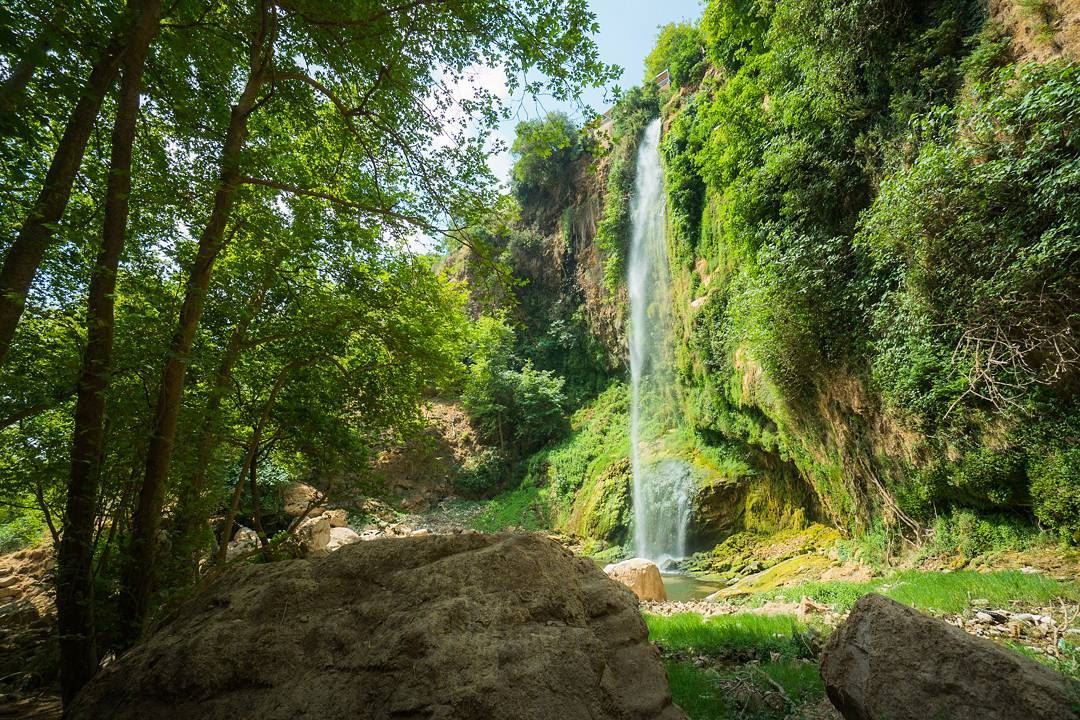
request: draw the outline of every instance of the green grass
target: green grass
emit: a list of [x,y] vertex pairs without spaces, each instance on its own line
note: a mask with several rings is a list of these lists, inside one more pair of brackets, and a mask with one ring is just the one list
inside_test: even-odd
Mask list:
[[[692,663],[668,660],[665,664],[674,702],[682,708],[692,720],[779,720],[790,717],[801,717],[798,708],[810,703],[816,703],[824,697],[824,688],[815,663],[803,660],[786,661],[722,670],[695,667]],[[782,687],[793,706],[763,703],[761,698],[775,690],[767,677]]]
[[472,519],[470,523],[471,527],[482,532],[498,532],[514,527],[529,531],[543,530],[552,527],[551,508],[543,490],[530,484],[524,484],[520,487],[503,493],[488,501],[483,511]]
[[897,601],[930,613],[956,613],[968,608],[973,599],[984,599],[992,606],[1006,607],[1014,603],[1037,605],[1048,604],[1058,599],[1076,602],[1080,601],[1080,585],[1074,582],[1060,582],[1041,574],[1027,574],[1017,571],[1004,571],[981,573],[972,571],[938,572],[904,571],[888,577],[864,583],[830,582],[814,582],[781,589],[750,598],[749,604],[762,604],[769,600],[796,602],[804,597],[829,605],[841,612],[849,611],[859,597],[872,592],[880,593]]
[[645,615],[651,641],[659,645],[666,651],[684,651],[717,657],[736,658],[744,661],[756,659],[767,660],[777,656],[786,659],[813,658],[810,627],[796,620],[794,616],[781,615],[771,616],[744,614],[721,616],[705,619],[694,612],[669,616]]
[[728,707],[728,698],[720,683],[720,678],[716,671],[696,667],[690,663],[667,661],[665,665],[674,702],[682,708],[692,720],[727,720],[732,717]]

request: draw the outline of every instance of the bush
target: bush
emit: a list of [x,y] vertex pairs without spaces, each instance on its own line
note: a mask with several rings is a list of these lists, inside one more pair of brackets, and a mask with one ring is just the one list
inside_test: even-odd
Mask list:
[[497,489],[505,480],[507,463],[505,457],[498,449],[486,447],[471,455],[466,459],[460,472],[454,479],[453,484],[456,491],[464,497],[484,497],[489,495]]
[[672,84],[676,87],[688,85],[698,78],[703,71],[704,49],[703,39],[697,26],[687,23],[671,23],[661,28],[654,48],[645,59],[645,82],[650,83],[665,70],[669,71]]
[[1034,464],[1031,469],[1031,493],[1036,517],[1047,526],[1057,530],[1065,540],[1080,544],[1080,449],[1074,448],[1057,452]]
[[6,508],[0,511],[0,553],[6,553],[37,544],[44,538],[46,531],[46,526],[39,512],[31,511],[12,510]]
[[554,112],[541,119],[525,121],[518,124],[512,150],[516,160],[513,170],[513,190],[528,220],[544,217],[546,212],[559,212],[568,200],[572,188],[576,162],[586,153],[580,128],[564,113]]
[[512,351],[515,336],[513,330],[500,320],[484,316],[475,325],[475,336],[471,348],[470,365],[462,397],[465,408],[477,426],[485,442],[497,446],[503,453],[521,457],[537,450],[563,432],[566,423],[563,413],[565,398],[563,391],[564,380],[550,372],[536,370],[528,361],[519,370],[515,367],[518,362]]

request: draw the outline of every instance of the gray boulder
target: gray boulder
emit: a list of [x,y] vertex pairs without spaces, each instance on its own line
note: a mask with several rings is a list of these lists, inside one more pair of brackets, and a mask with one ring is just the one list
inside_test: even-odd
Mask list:
[[590,560],[578,558],[542,535],[460,535],[377,540],[349,545],[317,559],[237,566],[226,572],[154,634],[109,665],[79,695],[66,716],[71,720],[179,720],[331,718],[389,718],[443,720],[680,720],[686,717],[673,703],[657,650],[651,645],[633,593],[608,578]]
[[1080,687],[1066,677],[1034,661],[879,595],[866,595],[856,603],[848,619],[834,631],[821,657],[820,670],[829,698],[847,720],[1077,720],[1080,703]]

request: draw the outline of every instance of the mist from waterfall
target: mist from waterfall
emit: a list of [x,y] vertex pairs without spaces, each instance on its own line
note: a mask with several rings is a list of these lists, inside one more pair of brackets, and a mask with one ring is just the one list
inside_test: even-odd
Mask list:
[[653,455],[662,447],[665,409],[670,409],[673,387],[671,368],[671,308],[670,275],[667,252],[664,187],[659,151],[661,123],[657,118],[647,128],[638,149],[635,189],[631,202],[632,232],[628,271],[630,314],[629,340],[631,379],[631,454],[633,478],[634,538],[636,556],[654,560],[662,569],[669,560],[686,557],[686,539],[694,484],[688,467],[680,461],[654,459]]

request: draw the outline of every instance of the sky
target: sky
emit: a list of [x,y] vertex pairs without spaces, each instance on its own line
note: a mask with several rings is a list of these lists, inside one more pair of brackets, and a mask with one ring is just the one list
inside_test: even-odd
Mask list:
[[[620,65],[625,70],[618,83],[624,89],[640,84],[643,79],[645,58],[654,46],[659,27],[673,22],[699,19],[703,8],[703,1],[696,0],[590,0],[589,4],[599,23],[599,34],[595,37],[602,62]],[[498,134],[508,147],[512,144],[517,122],[560,109],[576,119],[581,119],[581,114],[576,106],[548,100],[537,106],[527,102],[515,118],[501,124]],[[507,152],[491,157],[489,164],[496,176],[504,182],[508,181],[513,161]],[[607,109],[603,91],[599,89],[591,89],[582,96],[583,102],[601,113]],[[494,70],[489,81],[501,85],[503,81]]]

